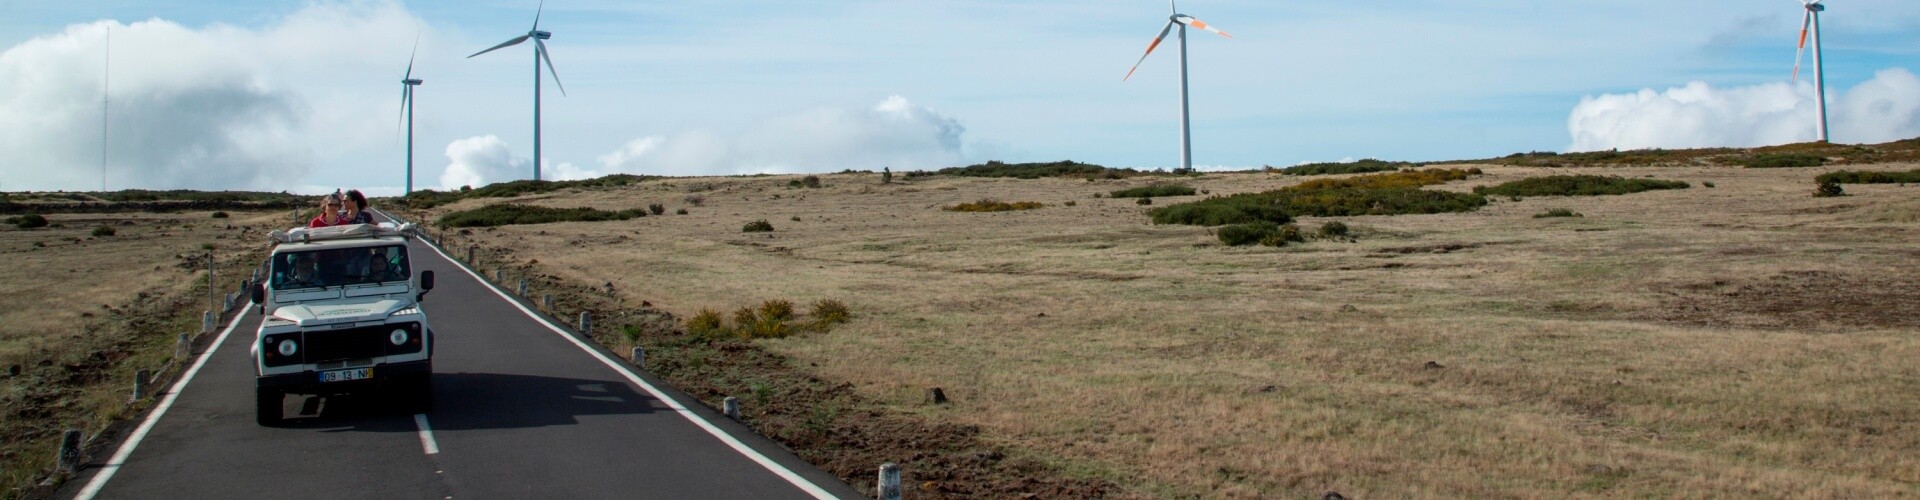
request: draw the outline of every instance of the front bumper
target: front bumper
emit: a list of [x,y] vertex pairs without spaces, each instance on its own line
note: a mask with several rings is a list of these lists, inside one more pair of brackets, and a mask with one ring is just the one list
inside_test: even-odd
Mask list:
[[320,383],[318,371],[310,371],[262,376],[256,377],[257,387],[277,389],[287,393],[310,394],[337,394],[377,388],[394,383],[394,381],[410,375],[430,374],[432,370],[431,359],[394,363],[381,363],[372,367],[372,377],[367,379],[339,382]]

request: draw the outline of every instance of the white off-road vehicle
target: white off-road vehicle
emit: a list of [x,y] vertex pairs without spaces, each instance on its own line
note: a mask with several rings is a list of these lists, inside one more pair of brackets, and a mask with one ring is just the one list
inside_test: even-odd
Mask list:
[[251,289],[252,300],[261,306],[264,316],[251,349],[257,371],[257,423],[270,426],[282,422],[285,394],[332,395],[378,391],[417,412],[431,409],[433,333],[420,302],[434,285],[433,271],[415,272],[409,261],[407,243],[413,228],[406,226],[358,224],[323,228],[302,228],[271,233],[275,243],[266,277]]

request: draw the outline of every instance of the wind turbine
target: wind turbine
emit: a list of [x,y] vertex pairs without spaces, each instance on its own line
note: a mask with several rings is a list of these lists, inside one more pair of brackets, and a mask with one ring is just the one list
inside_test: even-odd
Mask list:
[[406,179],[406,194],[410,195],[413,184],[413,162],[414,158],[413,149],[413,87],[422,84],[424,80],[411,78],[411,71],[417,51],[417,38],[414,49],[410,56],[408,65],[402,81],[403,87],[403,93],[401,103],[401,110],[404,114],[407,140]]
[[1172,12],[1168,22],[1159,34],[1149,45],[1141,57],[1129,71],[1123,81],[1128,80],[1141,63],[1145,60],[1176,25],[1179,25],[1181,104],[1181,132],[1182,159],[1180,172],[1192,172],[1190,123],[1187,66],[1187,28],[1191,27],[1215,33],[1227,38],[1232,36],[1194,17],[1179,13],[1173,0],[1169,0],[1169,5]]
[[553,67],[543,40],[551,38],[551,33],[538,30],[539,17],[545,5],[542,0],[532,27],[526,34],[512,38],[502,43],[469,56],[471,58],[488,52],[522,43],[531,38],[535,41],[534,62],[534,119],[533,158],[534,180],[540,180],[541,160],[541,117],[540,113],[541,85],[540,67],[543,60],[561,92],[565,95],[564,87],[561,83]]
[[1824,89],[1824,74],[1822,66],[1822,55],[1819,28],[1819,13],[1826,9],[1819,0],[1808,1],[1802,0],[1805,13],[1802,26],[1793,74],[1793,79],[1796,83],[1801,59],[1807,46],[1808,34],[1812,34],[1813,66],[1816,95],[1816,107],[1818,115],[1817,130],[1819,142],[1829,142],[1829,134]]

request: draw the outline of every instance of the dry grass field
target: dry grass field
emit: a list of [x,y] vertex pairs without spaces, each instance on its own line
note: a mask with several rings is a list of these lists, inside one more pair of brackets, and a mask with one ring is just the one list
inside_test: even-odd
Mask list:
[[[0,290],[0,400],[0,497],[14,498],[52,471],[61,430],[69,428],[82,429],[93,443],[114,420],[136,415],[148,402],[128,404],[135,370],[166,366],[179,334],[199,330],[201,312],[209,308],[205,256],[211,251],[217,261],[219,291],[231,291],[267,248],[260,228],[284,223],[285,215],[234,213],[232,218],[211,218],[209,210],[171,213],[48,214],[52,227],[32,229],[0,226]],[[103,226],[113,228],[112,236],[94,236],[95,229]]]
[[[617,222],[539,224],[473,230],[472,242],[506,248],[544,273],[596,288],[609,281],[629,303],[644,300],[684,318],[704,308],[728,311],[769,299],[845,301],[855,318],[829,333],[755,341],[823,379],[846,383],[891,411],[980,428],[982,438],[1073,476],[1109,480],[1126,496],[1295,497],[1335,490],[1352,497],[1775,496],[1920,496],[1920,249],[1920,186],[1848,185],[1846,198],[1812,198],[1813,176],[1832,168],[1663,167],[1556,169],[1482,165],[1487,175],[1428,189],[1460,190],[1551,173],[1596,173],[1687,181],[1693,188],[1616,196],[1501,199],[1476,213],[1347,217],[1357,239],[1276,247],[1222,247],[1204,227],[1150,225],[1136,201],[1093,196],[1149,180],[930,178],[882,185],[878,174],[827,174],[822,189],[789,188],[787,176],[655,180],[623,188],[565,191],[515,199],[536,205],[624,210],[664,203],[669,214]],[[1191,184],[1215,194],[1261,191],[1299,182],[1300,178],[1245,172],[1205,175]],[[985,198],[1045,203],[1041,209],[990,213],[951,212],[941,208]],[[941,386],[953,404],[928,405],[923,390]],[[435,209],[436,214],[503,201],[482,198]],[[743,223],[770,220],[773,233],[742,233]],[[1882,164],[1849,169],[1910,170],[1914,164]],[[1534,218],[1559,207],[1584,217]],[[1156,198],[1156,206],[1198,198]]]

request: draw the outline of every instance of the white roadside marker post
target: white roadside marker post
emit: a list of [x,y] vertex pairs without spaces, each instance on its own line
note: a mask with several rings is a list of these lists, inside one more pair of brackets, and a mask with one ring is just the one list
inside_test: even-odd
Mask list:
[[740,420],[740,407],[737,397],[728,396],[723,401],[723,413],[731,419],[736,420]]
[[881,500],[898,500],[902,499],[901,478],[901,472],[899,466],[893,463],[884,463],[879,470],[877,497]]

